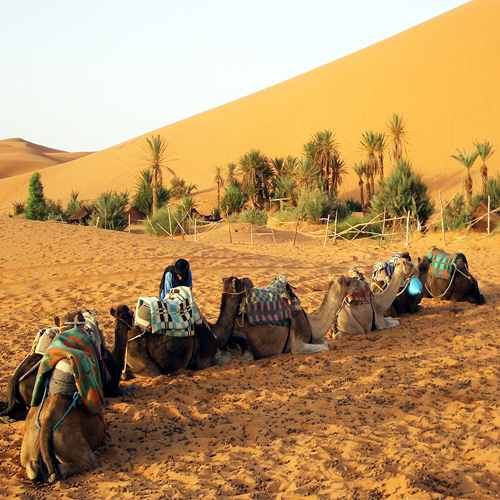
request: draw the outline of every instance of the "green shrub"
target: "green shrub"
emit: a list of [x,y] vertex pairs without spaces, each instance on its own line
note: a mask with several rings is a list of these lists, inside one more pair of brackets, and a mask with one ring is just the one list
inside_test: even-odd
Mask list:
[[249,197],[243,192],[243,190],[239,184],[231,184],[226,188],[221,201],[221,206],[222,210],[229,214],[236,212],[240,212],[243,208]]
[[50,199],[46,199],[46,220],[53,221],[66,221],[67,218],[60,199],[56,202]]
[[14,216],[19,216],[25,213],[26,207],[26,203],[24,202],[14,202],[12,203],[13,207],[13,212]]
[[329,195],[325,192],[318,189],[313,190],[305,190],[299,200],[299,210],[305,220],[313,222],[325,222],[320,219],[325,219],[330,215],[330,220],[334,220],[336,215],[338,220],[342,220],[350,214],[349,208],[341,203],[334,195]]
[[243,210],[239,214],[239,221],[243,223],[249,223],[262,226],[266,225],[267,221],[267,212],[263,210],[253,209],[255,208],[251,208]]
[[446,230],[457,230],[465,227],[469,225],[472,219],[470,209],[468,209],[465,203],[463,194],[458,194],[449,203],[445,203],[445,207],[443,210],[444,222]]
[[[383,222],[370,222],[373,218],[369,215],[360,216],[350,215],[343,220],[337,223],[337,234],[346,231],[342,236],[344,238],[351,241],[354,237],[358,238],[375,237],[377,240],[377,235],[383,236]],[[349,229],[353,226],[360,226],[354,229]],[[365,228],[363,224],[368,224]]]
[[179,209],[173,210],[168,206],[163,206],[157,210],[151,220],[151,224],[145,225],[147,234],[153,235],[164,236],[171,234],[175,235],[182,234],[181,226],[186,234],[189,232],[189,222],[184,211]]
[[128,203],[128,194],[125,192],[119,194],[115,192],[104,192],[91,204],[92,212],[92,225],[102,228],[121,231],[128,226],[128,218],[123,214]]
[[26,219],[35,220],[45,220],[47,212],[46,201],[44,197],[43,188],[41,177],[39,172],[34,172],[29,181],[29,192],[25,214]]
[[371,201],[371,214],[376,215],[385,211],[389,218],[407,217],[408,210],[419,220],[421,224],[425,224],[430,216],[434,211],[434,207],[427,193],[427,188],[421,179],[421,176],[413,171],[408,160],[398,158],[396,167],[389,176],[380,181],[380,190],[373,197]]

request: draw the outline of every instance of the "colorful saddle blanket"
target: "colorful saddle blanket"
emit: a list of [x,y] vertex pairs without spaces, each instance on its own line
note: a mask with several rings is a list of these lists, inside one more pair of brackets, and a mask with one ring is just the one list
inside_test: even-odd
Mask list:
[[162,301],[156,297],[139,297],[136,308],[136,323],[144,327],[151,326],[151,332],[154,334],[164,334],[176,337],[185,337],[194,335],[194,327],[197,322],[201,321],[201,315],[195,303],[190,287],[180,286],[170,290]]
[[346,296],[346,300],[349,305],[357,305],[361,304],[370,303],[371,301],[372,292],[368,283],[365,279],[363,275],[355,268],[351,268],[344,273],[346,277],[355,278],[359,280],[359,289]]
[[431,251],[427,256],[430,262],[429,275],[434,277],[443,279],[450,280],[453,273],[454,269],[455,262],[459,254],[449,254],[435,247]]
[[384,282],[385,284],[389,283],[393,276],[398,259],[402,257],[402,252],[394,252],[388,261],[384,262],[379,262],[374,264],[372,272],[372,281],[381,281],[377,278],[379,272],[384,271],[385,275]]
[[70,361],[77,389],[83,403],[90,413],[95,414],[101,410],[104,404],[103,385],[108,379],[108,374],[102,359],[99,355],[97,346],[86,334],[75,328],[58,334],[45,352],[40,364],[32,396],[31,406],[38,406],[43,400],[46,382],[59,361],[66,360]]
[[293,313],[293,307],[292,302],[298,301],[287,282],[286,276],[280,275],[271,282],[268,288],[253,288],[250,294],[246,299],[246,304],[245,304],[249,325],[262,324],[270,324],[282,326],[290,323]]

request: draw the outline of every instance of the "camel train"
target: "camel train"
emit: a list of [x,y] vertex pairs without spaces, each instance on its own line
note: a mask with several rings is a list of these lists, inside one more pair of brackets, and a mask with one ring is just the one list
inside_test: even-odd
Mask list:
[[[102,333],[90,311],[74,311],[53,319],[56,327],[41,329],[30,351],[8,382],[7,400],[0,413],[0,420],[4,422],[26,419],[21,452],[21,462],[31,480],[52,482],[95,468],[98,462],[94,452],[106,436],[103,412],[104,397],[113,397],[134,389],[133,385],[123,388],[119,381],[139,377],[154,377],[182,369],[201,370],[213,365],[223,365],[233,358],[251,360],[269,357],[284,353],[311,354],[329,350],[327,334],[333,339],[391,328],[400,324],[394,317],[406,313],[415,314],[423,297],[483,304],[485,300],[463,254],[450,255],[435,248],[414,264],[408,252],[395,254],[386,262],[375,263],[370,284],[356,266],[344,274],[331,276],[319,309],[313,313],[306,312],[285,276],[279,276],[266,288],[255,288],[250,278],[224,277],[219,315],[215,323],[208,322],[194,304],[184,297],[174,303],[153,298],[140,298],[134,311],[124,304],[109,310],[114,319],[114,343],[111,351],[106,347]],[[85,387],[82,379],[94,381],[91,388]]]

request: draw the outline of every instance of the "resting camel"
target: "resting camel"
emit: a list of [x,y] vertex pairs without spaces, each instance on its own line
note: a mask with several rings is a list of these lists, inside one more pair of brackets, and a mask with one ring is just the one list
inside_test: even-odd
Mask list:
[[234,277],[223,278],[223,290],[219,317],[213,326],[204,320],[201,325],[195,324],[194,335],[185,337],[174,337],[167,334],[154,334],[138,325],[134,326],[128,333],[128,342],[126,358],[126,377],[154,377],[164,374],[169,374],[181,369],[187,369],[198,370],[203,369],[217,362],[221,350],[226,349],[230,339],[240,346],[243,352],[247,343],[242,339],[232,337],[235,317],[246,290],[245,280]]
[[319,310],[313,314],[308,314],[301,308],[294,313],[289,326],[280,326],[269,324],[258,324],[250,325],[245,315],[237,318],[234,333],[248,340],[254,359],[259,359],[289,352],[301,354],[310,354],[322,351],[328,351],[328,342],[324,337],[331,328],[338,310],[341,306],[344,299],[347,295],[357,290],[359,281],[355,279],[331,275],[329,281],[328,288]]
[[401,284],[405,279],[409,279],[414,276],[418,276],[418,269],[416,265],[406,259],[402,258],[397,261],[393,276],[387,287],[382,292],[375,294],[371,293],[362,303],[353,303],[346,305],[340,310],[335,327],[335,331],[332,337],[339,338],[347,334],[362,334],[374,330],[379,330],[388,329],[399,325],[399,321],[395,320],[390,317],[384,317],[384,313],[390,306],[393,302],[400,288]]
[[[38,365],[44,354],[36,352],[32,350],[18,367],[8,382],[7,393],[7,400],[0,413],[0,422],[7,423],[25,419],[31,402],[33,388],[35,383]],[[126,306],[119,306],[116,310],[111,308],[111,314],[115,317],[114,346],[111,352],[106,349],[102,356],[111,379],[104,384],[104,393],[106,397],[115,397],[121,394],[122,390],[119,385],[124,364],[127,334],[133,323],[133,315]],[[60,318],[55,316],[54,322],[61,332],[71,327],[64,323],[84,322],[84,317],[80,311],[71,311]]]
[[479,291],[478,283],[475,277],[469,271],[466,256],[462,253],[456,254],[455,266],[449,279],[438,278],[434,276],[430,276],[430,261],[427,255],[419,260],[419,264],[420,278],[423,284],[423,296],[427,298],[440,298],[441,300],[460,301],[466,301],[480,305],[486,302],[484,297]]
[[[94,451],[105,438],[105,425],[102,415],[103,396],[102,391],[102,378],[105,368],[96,355],[94,348],[88,337],[79,330],[75,329],[59,335],[52,345],[57,344],[54,349],[48,348],[41,364],[41,385],[43,394],[39,398],[39,406],[30,407],[26,420],[24,437],[21,448],[21,462],[31,480],[54,481],[95,468],[98,464]],[[71,362],[68,354],[62,354],[70,345],[66,339],[70,341]],[[76,380],[80,381],[81,387],[77,390]],[[73,362],[80,367],[75,372]]]
[[[393,302],[384,313],[385,316],[393,317],[406,313],[415,314],[419,309],[419,305],[423,296],[423,282],[417,287],[422,289],[419,293],[413,285],[409,287],[410,281],[409,279],[406,284],[402,284]],[[382,268],[377,269],[375,265],[371,282],[371,288],[374,293],[378,293],[384,290],[387,286],[391,278],[387,274],[386,269]],[[401,257],[411,261],[410,253],[404,252],[399,254]],[[414,279],[422,280],[419,272],[419,277]]]

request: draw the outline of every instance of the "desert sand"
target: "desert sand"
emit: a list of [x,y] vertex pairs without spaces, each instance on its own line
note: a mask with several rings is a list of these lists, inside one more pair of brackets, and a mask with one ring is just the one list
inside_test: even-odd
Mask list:
[[[224,169],[228,162],[236,162],[253,148],[272,158],[289,155],[302,156],[304,144],[317,132],[327,129],[335,132],[348,172],[341,187],[341,199],[358,198],[358,177],[351,168],[366,157],[360,146],[361,135],[367,131],[383,132],[393,112],[403,115],[407,121],[408,152],[414,167],[421,174],[434,198],[440,189],[444,198],[450,198],[462,185],[465,169],[450,156],[460,149],[472,150],[474,141],[489,141],[496,149],[500,143],[500,66],[494,61],[500,45],[500,2],[496,0],[475,0],[369,47],[264,90],[142,135],[73,161],[44,168],[42,175],[45,195],[66,205],[73,190],[80,193],[80,199],[91,200],[111,189],[133,192],[140,172],[147,166],[142,158],[146,137],[159,134],[168,142],[171,161],[168,166],[187,182],[198,185],[197,197],[208,204],[203,213],[210,213],[216,201],[215,166]],[[0,214],[12,213],[12,202],[27,199],[30,172],[7,178],[0,178]],[[497,152],[489,162],[490,176],[500,172],[500,156]],[[477,175],[480,165],[477,161],[472,170],[473,178]],[[171,177],[165,173],[167,184]]]
[[[499,306],[499,235],[447,234],[447,252],[463,251],[488,303],[481,306],[424,299],[418,314],[401,316],[398,328],[329,341],[329,351],[311,355],[285,354],[254,362],[231,360],[226,366],[135,381],[137,393],[107,400],[105,416],[108,428],[106,442],[98,450],[99,468],[50,486],[30,484],[19,462],[24,423],[0,424],[0,496],[24,498],[171,498],[175,499],[254,498],[395,499],[498,498],[500,490]],[[287,276],[307,311],[314,312],[321,303],[329,275],[358,264],[367,277],[374,262],[387,259],[393,251],[409,250],[413,258],[427,254],[433,245],[442,246],[441,233],[412,237],[407,248],[401,240],[382,247],[372,242],[334,242],[300,235],[294,247],[289,233],[276,232],[276,243],[263,236],[252,245],[239,229],[231,245],[226,226],[212,233],[211,240],[183,240],[1,217],[0,278],[1,350],[0,399],[4,399],[8,379],[29,350],[39,328],[52,325],[52,318],[66,309],[86,307],[94,311],[107,340],[111,345],[113,322],[108,309],[126,302],[132,308],[140,295],[155,295],[164,267],[181,256],[189,259],[193,271],[195,300],[209,320],[217,319],[223,276],[249,276],[257,286],[265,286],[280,273]]]

